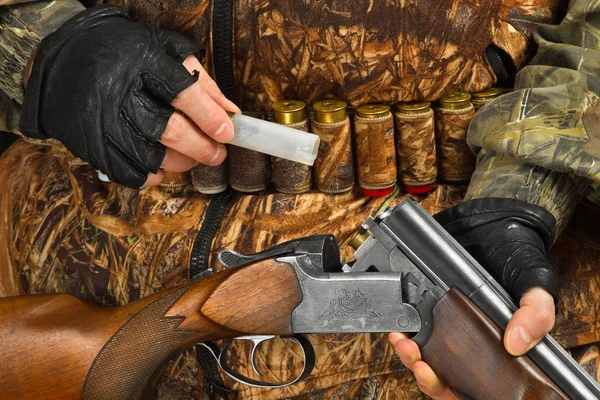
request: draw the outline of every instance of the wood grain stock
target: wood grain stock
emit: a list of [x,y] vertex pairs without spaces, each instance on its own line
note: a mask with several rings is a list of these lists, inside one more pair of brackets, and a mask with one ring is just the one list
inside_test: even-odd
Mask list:
[[71,295],[37,295],[14,297],[0,299],[0,399],[43,399],[48,400],[91,399],[95,400],[114,399],[132,400],[140,398],[163,363],[178,352],[197,342],[245,334],[291,333],[291,314],[302,298],[296,274],[291,266],[270,259],[245,267],[227,270],[181,287],[161,292],[122,307],[104,308],[84,303]]
[[431,338],[421,350],[423,358],[456,393],[470,399],[503,400],[548,400],[569,399],[527,356],[515,357],[506,352],[503,345],[503,332],[461,292],[452,288],[435,306],[433,312],[433,332]]

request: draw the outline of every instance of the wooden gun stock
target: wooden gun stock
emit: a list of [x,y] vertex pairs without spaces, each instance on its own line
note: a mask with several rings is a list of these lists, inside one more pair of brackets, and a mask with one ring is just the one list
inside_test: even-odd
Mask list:
[[164,291],[121,307],[105,308],[87,304],[68,294],[23,296],[0,299],[0,399],[52,399],[130,400],[145,397],[160,366],[178,352],[198,342],[246,334],[291,334],[291,314],[303,297],[293,267],[269,259],[244,267],[227,270],[181,287]]
[[432,368],[458,394],[469,399],[504,400],[530,400],[539,399],[550,400],[569,399],[527,356],[515,357],[510,355],[503,346],[503,332],[459,290],[451,289],[433,308],[433,327],[432,336],[421,350],[423,358]]

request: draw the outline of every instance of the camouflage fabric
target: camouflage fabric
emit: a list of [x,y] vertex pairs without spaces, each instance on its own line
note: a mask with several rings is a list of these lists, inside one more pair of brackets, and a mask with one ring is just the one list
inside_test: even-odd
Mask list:
[[455,110],[438,107],[434,109],[435,119],[436,145],[438,176],[444,181],[450,181],[452,182],[469,180],[475,169],[475,158],[466,142],[467,130],[475,113],[474,107],[470,104],[469,107],[464,109]]
[[340,193],[352,190],[354,183],[354,169],[352,149],[352,141],[351,124],[349,118],[338,122],[328,123],[320,123],[313,119],[311,122],[311,131],[320,137],[319,153],[315,161],[315,179],[317,187],[323,192],[333,194]]
[[[587,193],[597,192],[597,184],[600,180],[600,101],[600,19],[595,17],[600,11],[600,1],[576,0],[571,3],[568,15],[558,26],[544,26],[534,35],[540,49],[530,65],[517,74],[514,92],[502,96],[480,110],[471,124],[468,135],[468,143],[481,149],[477,169],[466,197],[468,199],[482,197],[512,197],[543,206],[555,216],[561,228],[565,225],[579,197]],[[591,192],[587,185],[595,183]]]
[[[533,29],[541,22],[556,22],[563,16],[564,0],[501,0],[465,2],[458,0],[448,0],[416,6],[405,2],[374,3],[364,0],[325,3],[317,2],[300,3],[293,1],[238,1],[234,2],[234,69],[238,102],[245,110],[269,110],[272,102],[284,98],[303,100],[310,104],[326,95],[335,94],[355,106],[368,102],[426,99],[434,100],[456,90],[477,91],[493,85],[495,77],[483,54],[483,50],[492,43],[506,51],[518,67],[532,56],[531,38]],[[0,89],[17,103],[23,102],[22,73],[32,52],[43,38],[83,8],[76,0],[0,0],[0,14],[0,66]],[[209,73],[212,66],[212,8],[210,0],[171,0],[150,2],[139,0],[81,0],[87,7],[105,2],[120,5],[134,18],[180,32],[206,46]],[[0,103],[0,120],[18,120],[18,107]],[[0,130],[17,127],[0,125]]]
[[4,92],[0,91],[0,134],[4,134],[1,132],[12,132],[17,133],[20,116],[20,105],[9,97]]
[[437,159],[434,129],[434,114],[433,110],[429,109],[425,112],[412,114],[396,112],[394,113],[395,123],[396,147],[398,176],[400,181],[406,185],[425,185],[434,183],[437,178]]
[[466,199],[489,197],[511,197],[542,206],[554,215],[557,221],[557,233],[563,229],[587,187],[589,182],[585,179],[572,173],[566,173],[554,171],[541,167],[524,163],[507,155],[482,150],[479,155],[477,168],[472,177],[471,184],[466,195]]
[[[517,0],[411,2],[397,1],[375,2],[363,0],[343,1],[307,1],[235,0],[234,5],[233,46],[236,99],[243,110],[269,110],[272,102],[285,98],[302,100],[309,104],[332,94],[355,106],[370,102],[392,102],[423,99],[435,100],[460,88],[466,91],[477,91],[493,85],[495,77],[483,54],[484,49],[492,43],[505,50],[519,66],[531,57],[531,32],[539,22],[557,22],[562,15],[563,0]],[[198,40],[208,37],[212,11],[209,0],[172,0],[157,2],[137,0],[109,0],[122,6],[136,17],[164,27],[190,33]]]
[[[491,42],[505,50],[519,67],[532,59],[532,31],[540,22],[557,22],[565,3],[557,0],[511,0],[473,1],[447,0],[429,3],[429,11],[402,8],[407,2],[341,2],[235,1],[234,68],[238,101],[247,109],[268,109],[271,102],[285,96],[311,102],[328,94],[338,95],[356,105],[368,101],[434,99],[454,89],[477,90],[490,86],[495,80],[482,52]],[[94,170],[72,156],[56,141],[39,142],[22,138],[0,157],[0,180],[5,186],[0,193],[0,296],[29,293],[69,292],[88,302],[109,306],[123,304],[188,280],[190,255],[211,197],[194,192],[191,185],[171,185],[135,190],[100,182]],[[597,2],[575,0],[561,29],[546,27],[537,36],[541,51],[533,63],[569,62],[573,65],[527,67],[516,84],[543,88],[524,97],[525,89],[512,93],[483,109],[471,132],[472,143],[480,148],[479,165],[467,197],[516,197],[547,207],[564,227],[579,198],[596,176],[587,160],[593,160],[594,133],[589,124],[595,117],[596,87],[593,64],[597,38],[593,11],[598,9]],[[213,242],[213,254],[224,247],[246,252],[258,251],[283,241],[308,234],[333,233],[342,243],[342,258],[347,261],[353,252],[345,241],[367,216],[403,198],[396,192],[387,198],[371,199],[359,196],[359,190],[336,196],[313,192],[299,195],[272,194],[236,195]],[[322,335],[309,337],[320,355],[316,371],[308,380],[289,388],[269,391],[242,386],[222,376],[227,386],[240,391],[239,398],[360,399],[422,399],[411,374],[401,366],[383,335]],[[561,281],[558,319],[554,335],[599,380],[598,317],[592,311],[600,301],[600,241],[587,242],[565,235],[558,238],[550,257],[560,267]],[[13,52],[33,49],[35,24],[27,18],[46,24],[40,15],[67,4],[78,7],[73,0],[56,0],[0,8],[4,17],[23,32],[23,42],[16,34],[0,52],[0,61],[18,60],[11,72],[1,71],[0,127],[9,130],[17,126],[20,74],[29,55],[24,51],[13,57]],[[115,0],[135,18],[181,32],[207,47],[207,67],[211,66],[212,1],[206,0]],[[187,352],[170,361],[154,389],[156,399],[204,398],[203,375],[192,352]],[[260,351],[260,366],[279,378],[300,368],[292,348],[279,339]],[[432,214],[460,202],[466,187],[440,185],[427,198],[417,198]],[[247,348],[235,344],[231,361],[243,372],[247,372]],[[541,100],[543,107],[526,108],[526,119],[519,119],[519,99]],[[538,119],[558,127],[545,136]],[[599,211],[587,202],[583,219]],[[543,72],[572,71],[578,79]],[[35,34],[40,39],[53,29],[51,23]],[[2,22],[0,40],[5,41],[8,25]],[[557,85],[544,93],[548,81]],[[209,265],[219,268],[214,256]],[[585,99],[579,92],[585,83]]]
[[18,124],[20,112],[20,105],[23,100],[23,72],[33,52],[43,38],[55,30],[71,17],[82,10],[83,6],[75,0],[45,1],[21,0],[0,0],[0,131],[18,133]]
[[0,6],[16,4],[23,3],[39,2],[39,0],[0,0]]
[[[22,104],[23,96],[23,72],[33,52],[44,38],[54,31],[68,19],[85,8],[75,0],[62,0],[60,1],[38,1],[25,5],[0,7],[0,61],[0,89],[17,102]],[[10,4],[23,3],[23,1],[1,0],[0,6]]]

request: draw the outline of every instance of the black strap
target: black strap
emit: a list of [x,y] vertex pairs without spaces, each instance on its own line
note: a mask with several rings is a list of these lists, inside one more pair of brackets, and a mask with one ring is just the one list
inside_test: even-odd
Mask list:
[[[228,207],[235,194],[234,190],[228,188],[227,190],[214,196],[206,211],[204,220],[202,226],[197,235],[192,249],[190,263],[190,279],[193,280],[199,277],[208,270],[208,262],[213,240]],[[203,388],[210,399],[220,398],[229,400],[236,398],[237,392],[226,388],[218,371],[218,367],[214,358],[206,348],[202,346],[196,346],[196,358],[203,372],[204,381]]]
[[232,44],[233,32],[233,0],[215,0],[213,8],[213,54],[216,82],[225,96],[232,101],[235,101],[235,95],[233,65],[233,48]]
[[208,262],[213,240],[228,207],[235,194],[234,189],[228,188],[227,190],[216,195],[212,200],[207,208],[202,226],[197,235],[191,252],[190,265],[190,278],[192,281],[208,270]]

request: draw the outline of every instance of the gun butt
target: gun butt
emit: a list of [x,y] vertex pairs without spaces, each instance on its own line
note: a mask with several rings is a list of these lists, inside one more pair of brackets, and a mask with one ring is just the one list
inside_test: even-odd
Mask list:
[[161,366],[174,355],[198,342],[247,334],[270,333],[284,334],[291,333],[291,314],[302,297],[296,274],[291,266],[268,259],[246,266],[223,271],[178,288],[166,290],[121,307],[105,308],[87,304],[70,295],[33,295],[0,299],[0,399],[43,399],[48,400],[91,399],[95,400],[112,399],[132,400],[141,398],[148,390]]
[[113,309],[97,307],[83,302],[72,296],[64,294],[52,295],[51,294],[0,298],[0,399],[57,399],[61,398],[74,399],[79,397],[88,371],[102,347],[126,320],[136,312],[137,307]]
[[453,288],[443,296],[433,309],[433,330],[428,342],[420,348],[423,358],[436,372],[458,395],[471,399],[508,400],[569,400],[568,396],[531,361],[527,355],[514,357],[505,350],[503,343],[503,331],[463,294],[457,289]]

